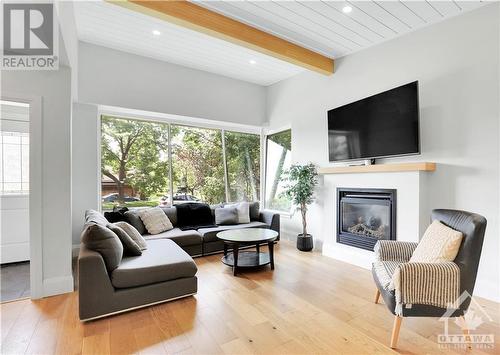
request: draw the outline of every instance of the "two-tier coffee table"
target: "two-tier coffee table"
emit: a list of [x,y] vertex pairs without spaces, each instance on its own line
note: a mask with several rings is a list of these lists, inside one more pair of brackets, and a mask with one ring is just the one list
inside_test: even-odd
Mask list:
[[[274,242],[278,236],[277,232],[269,229],[259,228],[247,228],[245,229],[238,229],[228,230],[217,233],[216,237],[224,242],[224,255],[222,258],[222,262],[227,265],[233,267],[233,276],[237,274],[238,268],[245,268],[263,266],[269,264],[274,271]],[[240,251],[239,248],[244,246],[255,245],[256,251]],[[270,253],[260,252],[260,244],[267,242]],[[228,255],[228,248],[232,248],[232,253]]]

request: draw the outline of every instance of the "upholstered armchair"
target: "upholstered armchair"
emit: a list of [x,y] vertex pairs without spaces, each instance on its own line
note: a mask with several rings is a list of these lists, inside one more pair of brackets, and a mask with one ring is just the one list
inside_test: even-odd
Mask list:
[[[390,346],[396,348],[402,317],[441,317],[448,311],[451,317],[462,317],[462,322],[466,322],[463,317],[470,304],[470,296],[459,304],[456,303],[460,295],[466,290],[472,296],[474,288],[487,221],[483,216],[463,211],[438,209],[432,211],[431,221],[437,220],[454,230],[462,232],[463,238],[457,256],[453,262],[432,263],[408,262],[418,243],[380,240],[375,247],[375,261],[372,268],[372,273],[377,289],[375,296],[375,304],[382,297],[386,306],[395,317]],[[468,331],[464,330],[464,334],[468,336]]]

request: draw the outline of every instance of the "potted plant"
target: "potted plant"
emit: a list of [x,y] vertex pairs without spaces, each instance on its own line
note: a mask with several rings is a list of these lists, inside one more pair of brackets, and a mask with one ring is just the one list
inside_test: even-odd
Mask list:
[[287,182],[284,193],[287,197],[291,199],[293,204],[300,210],[302,219],[302,234],[299,234],[297,238],[297,248],[302,251],[311,251],[313,248],[313,240],[311,235],[307,233],[307,222],[306,215],[308,207],[306,207],[314,201],[314,190],[317,183],[317,173],[315,165],[311,163],[304,165],[292,165],[289,170],[285,174],[285,181]]

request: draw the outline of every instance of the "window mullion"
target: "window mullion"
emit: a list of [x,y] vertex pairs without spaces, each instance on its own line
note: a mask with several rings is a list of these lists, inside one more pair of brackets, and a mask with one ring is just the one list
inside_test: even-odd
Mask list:
[[225,196],[225,202],[229,202],[230,197],[229,194],[229,184],[228,173],[226,157],[225,135],[225,130],[221,129],[222,147],[223,158],[224,176]]
[[168,156],[169,164],[168,162],[169,169],[169,173],[168,171],[169,177],[169,197],[171,206],[173,206],[173,175],[172,168],[173,170],[172,157],[172,149],[171,128],[171,124],[168,124]]

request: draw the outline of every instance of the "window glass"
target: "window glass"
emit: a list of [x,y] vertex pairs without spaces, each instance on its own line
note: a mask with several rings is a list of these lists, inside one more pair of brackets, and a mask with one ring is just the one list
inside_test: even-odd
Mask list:
[[28,133],[0,131],[1,139],[0,156],[1,162],[0,177],[1,193],[29,193],[29,156]]
[[281,211],[289,212],[291,207],[291,201],[283,194],[284,184],[281,180],[285,171],[291,166],[291,130],[287,130],[282,132],[266,136],[266,175],[265,198],[265,202],[266,208]]
[[205,202],[211,204],[220,203],[225,201],[225,183],[222,146],[221,130],[197,128],[177,125],[171,125],[171,134],[173,194],[173,205],[186,202]]
[[258,201],[260,194],[260,135],[225,131],[225,135],[226,165],[227,163],[229,201],[237,202],[238,201]]
[[101,184],[102,210],[109,210],[116,206],[138,207],[155,206],[162,204],[168,204],[169,186],[168,139],[168,124],[105,116],[101,116],[101,169],[102,177]]

